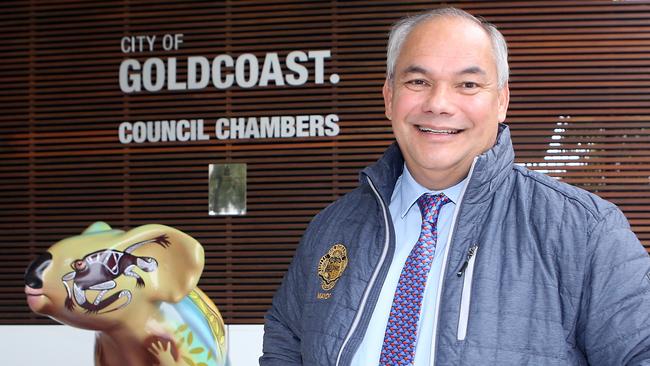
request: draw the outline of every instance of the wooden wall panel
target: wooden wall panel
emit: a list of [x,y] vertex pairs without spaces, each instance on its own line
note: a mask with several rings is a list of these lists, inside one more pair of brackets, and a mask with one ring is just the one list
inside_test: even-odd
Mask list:
[[[389,122],[384,118],[381,91],[385,69],[384,54],[387,30],[399,17],[443,2],[419,1],[132,1],[31,0],[0,3],[0,103],[3,112],[0,116],[0,229],[4,229],[0,242],[0,324],[31,324],[51,322],[28,312],[22,292],[24,269],[32,258],[60,238],[77,234],[92,221],[103,220],[118,228],[130,228],[147,223],[162,223],[184,230],[203,243],[206,253],[206,268],[200,284],[221,309],[227,323],[260,323],[310,217],[334,200],[355,187],[359,170],[377,158],[392,140]],[[593,192],[621,206],[641,242],[650,249],[650,57],[650,1],[597,1],[445,1],[496,23],[509,41],[512,97],[508,118],[517,154],[517,162]],[[325,75],[340,74],[340,83],[316,85],[312,76],[306,85],[295,87],[240,88],[124,94],[118,86],[118,66],[124,58],[174,57],[232,55],[274,52],[284,55],[293,50],[330,49],[332,54],[325,67]],[[215,118],[337,113],[341,132],[335,137],[236,140],[220,141],[213,138]],[[212,217],[207,214],[208,163],[248,163],[248,214],[240,217]],[[116,132],[121,121],[204,118],[211,141],[120,144]],[[127,55],[120,51],[120,38],[126,35],[184,33],[184,43],[178,51],[158,51]],[[186,70],[180,61],[179,74]]]

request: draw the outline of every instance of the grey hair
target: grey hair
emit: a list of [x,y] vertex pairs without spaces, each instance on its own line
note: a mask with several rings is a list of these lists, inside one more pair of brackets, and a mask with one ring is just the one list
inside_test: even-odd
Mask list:
[[395,72],[396,62],[404,42],[407,37],[414,28],[421,23],[428,20],[439,17],[457,17],[469,20],[480,26],[488,35],[491,41],[494,53],[497,70],[498,88],[501,89],[507,84],[509,78],[508,55],[507,45],[504,37],[497,29],[494,25],[480,18],[478,18],[460,9],[449,7],[445,7],[432,10],[404,18],[395,23],[390,31],[387,49],[387,68],[386,75],[387,79],[392,81]]

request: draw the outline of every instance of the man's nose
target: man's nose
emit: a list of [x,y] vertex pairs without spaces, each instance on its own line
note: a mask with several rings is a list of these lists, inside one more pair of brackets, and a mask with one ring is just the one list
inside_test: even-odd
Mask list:
[[424,107],[426,112],[430,112],[436,115],[450,115],[454,113],[454,106],[452,100],[452,95],[453,91],[450,86],[441,83],[433,85],[430,89]]
[[43,284],[42,279],[42,275],[44,271],[50,264],[52,260],[52,256],[48,251],[31,262],[27,269],[25,273],[25,285],[32,288],[37,289],[41,289]]

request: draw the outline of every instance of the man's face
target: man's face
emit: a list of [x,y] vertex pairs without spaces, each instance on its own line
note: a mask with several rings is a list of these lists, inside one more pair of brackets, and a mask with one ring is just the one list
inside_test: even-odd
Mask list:
[[403,44],[400,55],[397,60],[393,80],[386,80],[383,91],[387,118],[392,120],[392,128],[410,172],[419,183],[431,189],[443,189],[455,184],[465,177],[475,157],[492,147],[495,142],[499,123],[505,119],[509,98],[508,86],[499,90],[495,60],[489,37],[480,26],[461,18],[441,17],[420,24],[412,30]]

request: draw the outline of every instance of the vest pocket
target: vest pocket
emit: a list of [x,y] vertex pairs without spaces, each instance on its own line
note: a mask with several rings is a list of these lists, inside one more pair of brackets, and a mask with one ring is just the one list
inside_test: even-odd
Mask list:
[[457,275],[463,278],[463,283],[459,315],[457,334],[457,340],[461,341],[465,340],[467,333],[469,310],[471,299],[472,284],[473,278],[474,266],[478,249],[478,245],[474,245],[469,249],[466,260]]

